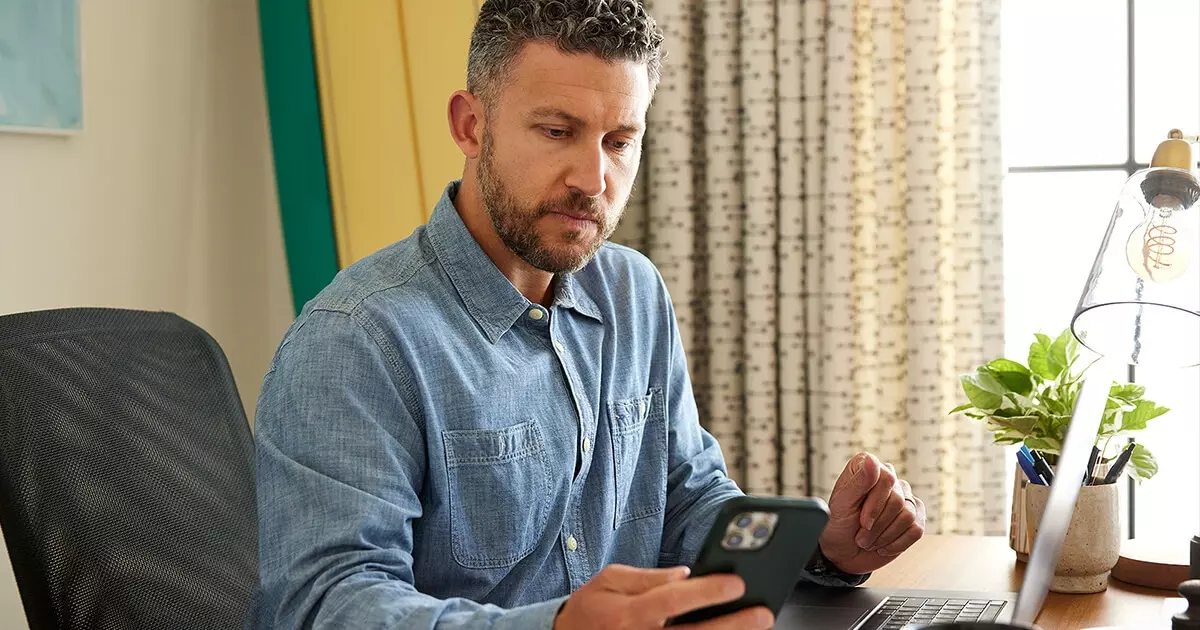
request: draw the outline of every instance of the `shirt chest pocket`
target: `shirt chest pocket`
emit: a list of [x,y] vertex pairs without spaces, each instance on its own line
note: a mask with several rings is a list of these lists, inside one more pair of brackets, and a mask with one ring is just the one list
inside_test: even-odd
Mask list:
[[628,522],[662,513],[665,507],[667,472],[667,438],[661,389],[654,388],[645,396],[610,402],[608,407],[609,425],[613,447],[615,490],[615,515],[614,528]]
[[465,567],[479,569],[511,566],[529,554],[540,543],[547,519],[549,506],[549,465],[542,433],[533,421],[500,429],[444,431],[443,435],[448,479],[452,553],[456,562]]

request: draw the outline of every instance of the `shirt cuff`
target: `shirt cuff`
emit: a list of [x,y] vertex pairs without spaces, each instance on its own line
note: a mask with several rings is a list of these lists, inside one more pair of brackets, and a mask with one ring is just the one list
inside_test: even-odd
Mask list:
[[552,630],[557,616],[569,596],[558,598],[507,610],[492,626],[493,630]]
[[835,587],[855,587],[865,583],[871,574],[851,574],[842,571],[832,562],[826,558],[819,547],[814,552],[810,560],[803,570],[801,579],[817,585]]

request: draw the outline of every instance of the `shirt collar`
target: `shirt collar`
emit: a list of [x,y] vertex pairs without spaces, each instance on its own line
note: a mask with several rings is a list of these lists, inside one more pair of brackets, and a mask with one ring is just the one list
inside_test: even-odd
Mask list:
[[[465,226],[453,202],[461,182],[457,180],[449,183],[435,207],[427,228],[427,232],[434,251],[471,316],[492,343],[496,343],[532,305],[511,283],[485,253]],[[598,308],[572,274],[558,274],[556,284],[554,305],[568,308],[601,321]]]

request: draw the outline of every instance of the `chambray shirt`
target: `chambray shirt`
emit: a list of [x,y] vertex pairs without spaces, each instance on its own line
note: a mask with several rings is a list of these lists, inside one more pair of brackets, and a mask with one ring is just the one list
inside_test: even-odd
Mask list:
[[452,203],[459,183],[449,184],[429,222],[410,236],[346,269],[306,307],[286,334],[264,380],[256,421],[262,601],[269,626],[284,628],[550,628],[564,599],[610,562],[651,567],[693,563],[721,503],[741,492],[729,478],[716,440],[700,426],[670,297],[654,266],[637,251],[606,243],[582,271],[557,276],[552,306],[533,304],[513,287],[471,237]]

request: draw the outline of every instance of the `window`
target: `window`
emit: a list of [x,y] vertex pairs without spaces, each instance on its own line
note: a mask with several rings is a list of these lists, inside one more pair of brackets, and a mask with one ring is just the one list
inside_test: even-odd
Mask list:
[[[1146,167],[1156,146],[1173,127],[1190,134],[1200,133],[1200,1],[1182,0],[1002,0],[1003,88],[1002,123],[1006,177],[1004,193],[1005,248],[1006,356],[1025,357],[1033,332],[1055,333],[1068,325],[1123,182],[1133,172]],[[1178,537],[1183,554],[1188,537],[1200,531],[1200,369],[1178,370],[1139,368],[1124,376],[1147,386],[1147,397],[1173,409],[1139,437],[1158,457],[1160,474],[1122,499],[1124,506],[1134,505],[1132,524],[1123,509],[1126,530],[1140,537]]]

